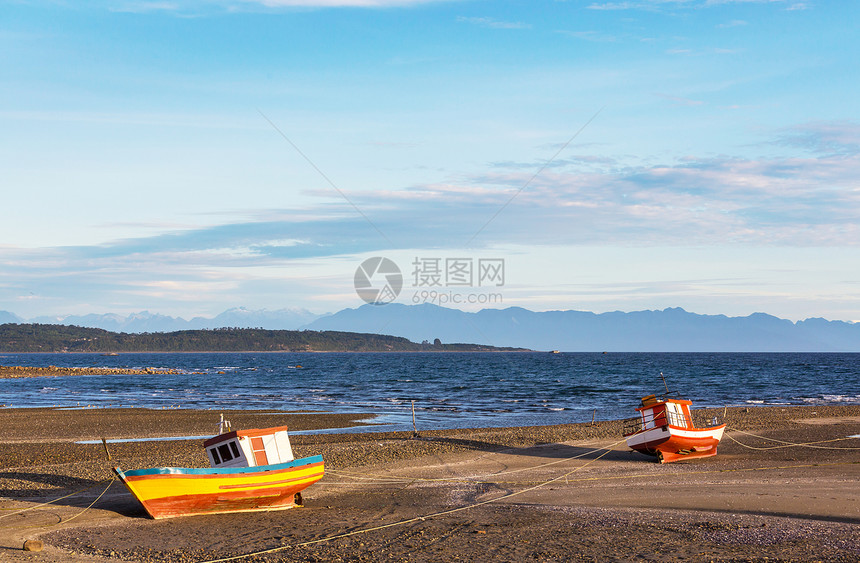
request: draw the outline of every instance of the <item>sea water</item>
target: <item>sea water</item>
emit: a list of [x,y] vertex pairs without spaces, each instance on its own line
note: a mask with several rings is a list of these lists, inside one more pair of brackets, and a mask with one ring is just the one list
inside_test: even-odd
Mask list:
[[177,370],[179,374],[99,375],[0,379],[0,404],[7,408],[30,407],[98,408],[111,407],[226,409],[278,409],[377,414],[378,429],[411,429],[413,400],[418,429],[558,424],[630,417],[642,396],[665,391],[661,372],[670,390],[694,401],[694,406],[860,404],[860,353],[741,353],[489,353],[239,353],[121,354],[113,357],[96,354],[0,354],[0,365],[79,367],[154,368]]

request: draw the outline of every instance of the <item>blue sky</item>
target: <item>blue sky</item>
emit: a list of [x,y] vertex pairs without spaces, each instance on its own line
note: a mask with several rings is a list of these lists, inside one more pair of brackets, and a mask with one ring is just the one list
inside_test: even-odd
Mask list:
[[[629,311],[679,306],[698,313],[740,315],[761,311],[796,320],[814,316],[860,321],[860,118],[857,101],[860,4],[855,2],[691,0],[634,1],[300,0],[36,1],[3,2],[0,18],[0,169],[4,213],[0,228],[0,308],[23,316],[148,311],[180,316],[213,315],[232,307],[279,309],[299,306],[320,313],[363,304],[353,289],[353,273],[364,258],[386,255],[400,266],[407,281],[399,300],[411,303],[410,265],[416,257],[505,259],[506,279],[495,307]],[[487,288],[457,288],[480,296]]]

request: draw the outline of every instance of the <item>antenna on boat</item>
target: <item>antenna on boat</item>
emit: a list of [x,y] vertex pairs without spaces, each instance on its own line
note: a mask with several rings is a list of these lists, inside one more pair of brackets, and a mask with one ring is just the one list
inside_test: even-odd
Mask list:
[[666,391],[667,396],[669,393],[669,389],[664,376],[663,372],[661,370],[660,375],[662,380],[664,384]]
[[226,431],[231,431],[231,424],[229,420],[225,420],[223,413],[220,414],[219,428],[218,435],[222,434]]

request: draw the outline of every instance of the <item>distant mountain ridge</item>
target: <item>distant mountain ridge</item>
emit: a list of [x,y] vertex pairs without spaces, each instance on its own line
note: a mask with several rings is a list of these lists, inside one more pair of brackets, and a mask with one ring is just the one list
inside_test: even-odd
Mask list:
[[429,304],[407,305],[393,303],[383,306],[365,305],[355,309],[345,309],[330,315],[317,315],[303,309],[261,310],[231,309],[213,318],[196,317],[189,320],[144,312],[131,315],[94,315],[38,318],[27,321],[7,311],[0,311],[0,323],[31,323],[73,325],[131,333],[210,329],[226,327],[289,330],[307,329],[391,335],[406,338],[414,342],[441,340],[445,343],[468,342],[490,346],[569,351],[686,352],[860,352],[860,324],[814,318],[794,322],[763,313],[755,313],[745,317],[730,317],[723,315],[702,315],[675,308],[629,312],[595,313],[575,310],[536,312],[517,307],[469,312]]
[[0,311],[0,324],[13,323],[21,323],[25,321],[16,315],[7,311]]
[[15,323],[54,324],[95,328],[116,332],[136,333],[153,332],[171,332],[183,330],[202,330],[229,327],[252,328],[262,328],[272,330],[296,330],[322,316],[300,308],[273,310],[252,310],[240,307],[230,309],[212,318],[202,317],[195,317],[189,320],[178,317],[155,314],[145,311],[124,316],[115,314],[98,314],[55,316],[42,316],[26,320],[5,311],[0,311],[0,323]]
[[860,352],[860,324],[814,318],[795,322],[758,312],[745,317],[728,317],[724,315],[700,315],[677,308],[649,311],[596,313],[571,310],[536,312],[521,308],[487,309],[472,313],[429,304],[413,305],[390,304],[385,306],[366,305],[356,309],[346,309],[310,323],[307,328],[318,330],[337,330],[367,332],[382,332],[416,341],[439,338],[444,342],[471,342],[496,346],[516,346],[538,350],[650,352]]

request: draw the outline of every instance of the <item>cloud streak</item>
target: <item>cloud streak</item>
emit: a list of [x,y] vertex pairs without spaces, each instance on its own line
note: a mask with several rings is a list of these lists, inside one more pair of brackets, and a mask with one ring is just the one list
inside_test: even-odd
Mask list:
[[[777,158],[690,157],[661,165],[619,169],[614,161],[580,155],[540,174],[509,206],[504,207],[543,163],[495,163],[485,173],[466,176],[457,181],[355,193],[349,197],[389,239],[385,240],[346,201],[330,200],[306,209],[261,210],[249,219],[202,228],[190,228],[156,236],[113,241],[100,245],[29,250],[0,247],[0,288],[33,302],[73,290],[80,308],[99,303],[109,293],[116,308],[149,299],[174,308],[217,300],[217,296],[277,291],[273,276],[287,276],[298,262],[339,260],[369,253],[409,252],[413,249],[464,249],[477,228],[505,208],[470,246],[476,252],[493,252],[493,248],[556,246],[723,247],[727,245],[753,246],[857,248],[860,244],[860,129],[855,122],[807,123],[778,133],[775,143],[808,151],[812,155]],[[307,296],[318,295],[323,280],[308,279],[297,283],[306,285]]]
[[325,8],[342,7],[377,8],[399,7],[453,1],[451,0],[244,0],[249,4],[257,4],[272,8],[287,7]]
[[181,17],[198,16],[216,12],[235,13],[262,10],[307,9],[326,9],[347,8],[372,9],[405,8],[430,4],[458,2],[462,0],[213,0],[209,1],[193,0],[125,0],[117,2],[97,2],[93,4],[98,9],[103,8],[111,12],[135,14],[170,14]]
[[[857,245],[860,207],[860,128],[852,122],[806,124],[783,132],[776,142],[806,148],[818,154],[808,157],[753,159],[722,157],[700,158],[688,157],[677,162],[647,167],[616,169],[614,161],[583,155],[568,159],[537,176],[475,243],[482,247],[507,244],[615,244],[633,240],[640,244],[716,244],[725,242],[792,245]],[[195,261],[243,266],[254,263],[422,247],[455,248],[465,244],[474,230],[506,204],[543,163],[494,163],[489,172],[467,176],[462,181],[411,186],[400,190],[350,193],[350,199],[389,240],[385,239],[346,203],[338,200],[305,210],[265,210],[255,219],[85,247],[52,248],[37,264],[54,260],[89,261],[131,260],[155,256],[165,264]]]
[[487,17],[461,17],[456,18],[458,22],[468,23],[482,27],[497,29],[528,29],[532,27],[529,23],[502,21]]
[[666,9],[695,9],[724,6],[730,4],[775,4],[785,6],[787,10],[807,9],[809,4],[801,2],[790,2],[786,0],[650,0],[647,1],[595,2],[586,7],[591,10],[612,11],[632,10],[655,11]]

